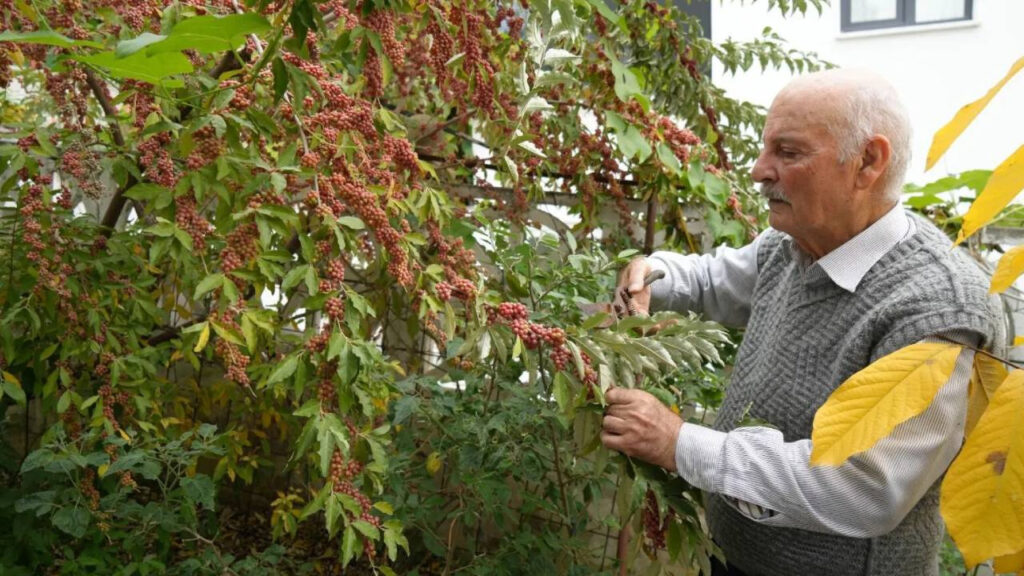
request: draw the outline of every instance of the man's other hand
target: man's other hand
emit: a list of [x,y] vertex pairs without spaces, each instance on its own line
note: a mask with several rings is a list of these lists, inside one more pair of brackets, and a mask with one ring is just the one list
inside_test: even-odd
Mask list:
[[632,300],[636,307],[637,313],[645,315],[650,313],[651,287],[644,285],[645,276],[650,273],[653,269],[644,257],[639,257],[632,260],[620,273],[616,294],[624,287],[632,296]]
[[672,472],[676,472],[675,457],[675,450],[678,433],[683,423],[680,418],[651,394],[639,390],[619,388],[610,388],[605,395],[608,405],[603,421],[601,437],[602,443],[608,448],[662,467]]

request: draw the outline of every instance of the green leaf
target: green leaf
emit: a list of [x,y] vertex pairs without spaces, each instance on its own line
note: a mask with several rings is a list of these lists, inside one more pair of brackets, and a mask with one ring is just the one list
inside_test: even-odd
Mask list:
[[167,36],[154,34],[149,32],[145,32],[137,37],[121,41],[117,45],[115,49],[115,55],[119,58],[123,58],[135,53],[144,48],[153,44],[164,40]]
[[236,49],[244,43],[246,35],[263,33],[271,28],[269,22],[262,16],[252,13],[226,15],[225,17],[209,15],[193,17],[183,20],[175,26],[163,41],[150,45],[146,51],[147,55],[153,55],[190,49],[203,54],[219,53]]
[[675,175],[681,174],[680,173],[682,166],[678,159],[668,146],[663,143],[659,143],[656,147],[656,149],[659,161]]
[[397,548],[399,544],[408,552],[408,543],[405,537],[401,532],[401,527],[396,521],[388,521],[383,527],[383,538],[387,551],[388,558],[393,562],[397,557]]
[[614,90],[620,101],[627,103],[636,96],[643,96],[642,90],[636,74],[616,58],[611,55],[612,65],[612,71],[615,81]]
[[[327,499],[325,507],[326,525],[329,536],[333,538],[338,528],[338,520],[341,518],[343,510],[337,494],[331,494]],[[346,531],[350,529],[349,526]]]
[[364,222],[360,218],[353,216],[342,216],[337,219],[338,224],[354,230],[363,230],[366,226]]
[[183,54],[175,52],[171,53],[158,54],[151,57],[140,51],[120,59],[113,50],[92,55],[71,57],[73,59],[94,66],[106,69],[110,76],[120,79],[127,78],[134,79],[153,84],[169,87],[184,87],[184,82],[179,79],[170,80],[166,78],[174,75],[191,73],[195,70],[188,58]]
[[201,280],[196,288],[193,298],[197,299],[217,288],[221,287],[226,279],[223,273],[214,273]]
[[303,279],[309,266],[304,264],[291,269],[285,276],[282,282],[281,287],[282,291],[287,291],[300,283]]
[[352,523],[355,528],[368,539],[373,540],[378,540],[380,537],[380,531],[370,523],[364,520],[359,520]]
[[629,125],[624,133],[619,133],[616,140],[620,150],[627,159],[633,159],[635,156],[637,163],[642,163],[651,155],[652,149],[646,138],[643,135],[635,126]]
[[563,415],[570,419],[574,416],[574,410],[573,399],[569,381],[563,372],[558,372],[555,376],[553,386],[553,394],[558,405]]
[[215,486],[212,478],[204,474],[198,474],[193,477],[186,477],[181,480],[180,485],[189,501],[196,505],[201,505],[208,510],[215,510]]
[[347,566],[355,556],[357,539],[357,536],[353,527],[349,524],[344,531],[342,541],[342,562],[343,566]]
[[103,44],[85,40],[74,40],[64,36],[52,30],[41,30],[43,31],[22,32],[6,31],[0,34],[0,43],[5,42],[14,42],[19,43],[48,45],[62,47],[82,46],[96,48],[103,48]]
[[25,406],[26,404],[26,394],[16,379],[9,372],[3,372],[3,377],[0,383],[3,393],[12,398],[18,405]]
[[420,402],[419,397],[413,396],[405,396],[397,401],[395,404],[395,415],[392,424],[397,425],[402,424],[406,420],[419,408]]
[[91,517],[90,511],[83,507],[66,506],[57,511],[51,518],[52,524],[59,529],[75,538],[80,538],[84,536],[89,525]]
[[611,9],[611,8],[605,0],[586,0],[590,5],[597,10],[600,15],[611,23],[613,24],[617,24],[621,18],[619,14]]
[[284,380],[290,377],[295,372],[298,362],[297,356],[289,356],[283,363],[279,364],[275,370],[271,374],[267,382],[268,386]]
[[332,494],[332,486],[328,484],[321,489],[315,498],[304,507],[299,518],[300,520],[304,520],[310,516],[324,509],[325,503],[330,495]]

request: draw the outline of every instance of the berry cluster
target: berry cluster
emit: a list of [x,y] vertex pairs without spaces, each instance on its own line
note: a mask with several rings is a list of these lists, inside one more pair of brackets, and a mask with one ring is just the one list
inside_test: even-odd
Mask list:
[[186,165],[189,170],[195,170],[199,169],[213,161],[221,154],[222,147],[222,143],[216,135],[214,127],[208,125],[196,130],[193,134],[194,147],[186,161]]
[[[129,416],[134,413],[134,406],[131,405],[131,396],[125,391],[115,393],[109,384],[104,384],[98,390],[98,394],[102,402],[102,408],[105,419],[110,423],[114,430],[120,430],[121,426],[115,414],[115,406],[121,406],[124,413]],[[110,362],[110,357],[109,353],[105,353],[101,362],[97,364],[95,371],[100,378],[105,378],[109,373],[108,366]]]
[[447,63],[455,53],[455,40],[447,30],[447,26],[443,27],[433,20],[427,26],[426,31],[432,38],[431,46],[429,51],[431,64],[440,86],[444,87],[448,85],[447,81],[450,77],[450,73],[447,68]]
[[178,181],[180,175],[165,147],[171,140],[171,134],[163,132],[141,141],[138,145],[140,156],[139,162],[147,179],[166,188],[173,189]]
[[666,548],[666,535],[668,527],[675,517],[675,511],[669,507],[664,516],[661,516],[656,496],[652,489],[647,489],[642,517],[647,549],[653,553]]
[[337,398],[336,389],[332,380],[328,378],[321,378],[318,384],[318,398],[321,404],[321,411],[328,412],[327,407],[333,406]]
[[[505,324],[520,338],[527,349],[536,349],[542,342],[550,347],[550,359],[557,370],[566,370],[573,355],[566,345],[566,332],[560,327],[551,327],[528,321],[528,310],[524,304],[516,302],[503,302],[496,307],[487,307],[488,325],[499,323]],[[585,353],[581,353],[585,366],[584,384],[594,385],[597,381],[597,375],[590,365],[590,357]]]
[[325,350],[331,335],[330,330],[321,330],[306,342],[306,349],[311,353],[321,352]]
[[384,52],[394,68],[401,68],[405,60],[405,50],[402,44],[396,39],[395,30],[394,13],[388,10],[376,10],[367,16],[364,21],[366,27],[378,33]]
[[411,144],[407,139],[401,138],[396,138],[387,134],[383,143],[383,147],[386,156],[391,158],[397,167],[406,169],[411,175],[415,175],[419,173],[418,157]]
[[[236,269],[244,267],[248,262],[257,257],[259,253],[258,242],[258,229],[256,223],[250,222],[239,226],[229,233],[226,239],[226,245],[221,255],[221,268],[226,275]],[[241,281],[233,278],[237,284]]]
[[412,286],[414,279],[408,263],[408,257],[404,249],[401,245],[401,235],[391,226],[385,211],[380,205],[376,196],[362,185],[348,180],[342,174],[335,174],[330,178],[330,182],[338,194],[345,202],[349,208],[354,210],[373,232],[378,241],[389,255],[388,272],[403,286],[408,287]]
[[94,511],[99,510],[100,498],[100,494],[98,490],[95,486],[96,471],[90,467],[85,467],[79,486],[82,493],[88,502],[89,508]]
[[175,217],[176,225],[187,233],[192,238],[194,250],[201,252],[206,249],[206,238],[214,229],[210,222],[200,214],[197,208],[197,203],[194,193],[190,192],[175,199]]
[[342,482],[351,480],[361,473],[364,467],[362,463],[355,459],[350,459],[346,463],[341,450],[335,450],[331,460],[328,481],[338,485]]
[[334,322],[340,323],[343,322],[345,314],[345,306],[343,298],[339,297],[332,297],[327,300],[324,305],[324,310],[328,317]]
[[[249,388],[250,380],[246,372],[247,367],[250,361],[249,357],[242,353],[239,347],[226,339],[218,338],[215,345],[215,352],[221,359],[226,369],[226,379]],[[236,318],[239,311],[233,306],[222,312],[215,311],[210,314],[210,322],[216,321],[233,331],[240,331]]]

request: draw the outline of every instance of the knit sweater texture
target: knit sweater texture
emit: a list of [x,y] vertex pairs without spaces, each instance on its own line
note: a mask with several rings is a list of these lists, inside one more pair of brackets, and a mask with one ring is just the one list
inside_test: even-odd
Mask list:
[[[926,338],[955,332],[972,336],[988,348],[998,341],[999,328],[997,311],[988,295],[988,281],[961,250],[952,250],[950,241],[929,222],[917,217],[916,232],[881,258],[868,272],[853,294],[835,285],[822,269],[801,253],[787,234],[768,232],[758,249],[758,277],[752,300],[752,312],[723,405],[716,418],[715,429],[729,432],[748,416],[771,423],[782,432],[787,442],[810,438],[815,412],[842,382],[878,358]],[[857,538],[763,525],[744,516],[719,495],[708,494],[707,513],[712,534],[730,563],[752,576],[833,575],[883,575],[932,576],[938,574],[938,551],[943,532],[937,482],[892,532],[876,538]]]

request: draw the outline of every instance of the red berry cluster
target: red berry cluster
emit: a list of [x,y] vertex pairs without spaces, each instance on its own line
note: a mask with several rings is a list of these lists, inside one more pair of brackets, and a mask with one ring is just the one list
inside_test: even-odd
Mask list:
[[452,285],[444,281],[442,281],[435,284],[435,293],[439,300],[446,302],[450,300],[452,296]]
[[340,283],[344,282],[345,276],[345,266],[344,261],[340,259],[328,261],[327,268],[327,277],[331,280],[340,284]]
[[363,66],[363,76],[366,80],[365,91],[366,95],[370,98],[379,98],[383,93],[383,78],[380,60],[374,48],[367,42],[366,57]]
[[332,297],[327,300],[324,305],[324,310],[328,317],[334,322],[340,323],[343,322],[345,314],[345,306],[343,298],[339,297]]
[[329,412],[328,407],[333,407],[337,398],[335,385],[331,379],[327,378],[321,378],[318,384],[318,398],[321,404],[321,411],[325,412]]
[[330,465],[330,470],[328,480],[336,485],[344,481],[353,479],[363,471],[364,465],[356,459],[350,459],[346,463],[341,450],[335,450]]
[[388,10],[376,10],[367,16],[364,21],[366,27],[378,33],[384,51],[392,65],[396,69],[401,68],[405,60],[405,50],[402,44],[397,39],[395,33],[394,13]]
[[321,352],[325,350],[331,335],[330,330],[321,330],[306,342],[306,349],[311,353]]
[[418,157],[412,145],[407,139],[401,138],[396,138],[387,134],[383,143],[383,147],[386,156],[391,158],[397,167],[406,169],[412,175],[417,175],[419,171]]
[[138,486],[134,479],[131,471],[123,471],[120,476],[120,485],[130,490],[135,490]]
[[447,25],[443,26],[439,25],[436,21],[432,20],[427,26],[426,31],[432,38],[430,50],[430,60],[439,85],[443,88],[447,86],[450,73],[447,68],[447,63],[455,53],[455,40],[447,30]]
[[[232,271],[245,266],[248,262],[257,257],[259,253],[258,242],[258,229],[256,223],[250,222],[239,226],[229,233],[226,239],[226,246],[221,255],[221,266],[224,273],[228,274]],[[238,285],[240,280],[234,279]]]
[[675,510],[668,508],[663,518],[659,511],[658,502],[653,490],[648,489],[645,498],[645,503],[642,517],[647,549],[654,553],[658,551],[666,548],[666,535],[668,527],[675,517]]
[[[242,353],[239,347],[226,339],[218,338],[215,345],[215,352],[225,365],[227,379],[248,388],[250,384],[250,380],[246,372],[247,367],[250,361],[249,357]],[[236,318],[239,312],[234,305],[222,312],[216,310],[210,314],[210,321],[215,321],[234,331],[240,331]]]
[[71,149],[64,152],[61,158],[61,165],[62,175],[71,176],[78,187],[85,195],[91,198],[97,198],[101,194],[102,188],[98,176],[101,172],[96,156],[84,150]]
[[[102,402],[103,413],[106,420],[110,423],[114,430],[120,430],[121,426],[115,414],[114,407],[120,405],[126,415],[130,415],[134,413],[134,406],[131,405],[131,396],[125,391],[115,393],[109,384],[104,384],[98,389],[98,394]],[[103,360],[96,368],[96,372],[101,378],[105,378],[109,372],[106,368],[109,363],[109,353],[105,353]],[[105,367],[101,374],[100,366]]]
[[143,169],[145,177],[155,183],[170,189],[174,188],[180,175],[165,147],[171,141],[171,134],[163,132],[146,139],[138,144],[138,149],[140,153],[140,165]]
[[198,212],[196,199],[193,191],[175,198],[175,217],[176,225],[187,233],[192,238],[194,250],[201,252],[206,249],[206,238],[214,229],[210,222]]
[[339,196],[343,199],[350,209],[353,209],[374,233],[378,241],[389,255],[388,270],[400,285],[410,288],[415,280],[409,267],[407,254],[401,244],[401,235],[391,226],[385,211],[379,204],[377,197],[362,185],[348,180],[342,174],[335,174],[329,179]]
[[41,238],[42,228],[39,216],[48,212],[42,198],[42,187],[36,183],[26,189],[22,197],[19,212],[22,219],[22,239],[29,247],[27,259],[36,263],[41,263],[45,246]]
[[208,125],[196,130],[193,134],[194,147],[186,161],[186,165],[189,170],[195,170],[199,169],[213,161],[221,154],[222,144],[220,140],[216,135],[214,127]]
[[96,471],[90,467],[85,467],[79,486],[84,497],[87,499],[89,508],[94,511],[99,510],[100,498],[100,494],[95,485]]

